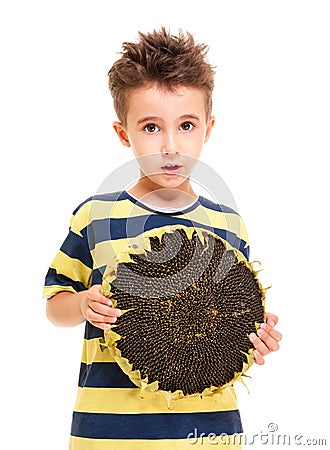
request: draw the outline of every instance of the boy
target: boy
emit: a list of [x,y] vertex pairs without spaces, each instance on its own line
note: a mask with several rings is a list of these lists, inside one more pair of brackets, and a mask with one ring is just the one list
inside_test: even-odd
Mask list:
[[[242,432],[242,428],[234,390],[232,386],[223,390],[221,396],[206,396],[202,398],[186,398],[174,402],[169,410],[165,399],[156,394],[141,399],[138,389],[111,358],[109,352],[100,350],[99,341],[103,334],[121,316],[121,311],[112,307],[110,300],[101,294],[102,273],[109,262],[126,244],[130,236],[137,236],[147,230],[173,223],[211,225],[221,236],[234,236],[233,243],[248,259],[248,245],[244,224],[236,212],[196,194],[191,185],[189,175],[192,165],[200,156],[203,145],[209,138],[215,120],[211,114],[214,71],[206,60],[207,46],[195,43],[190,33],[172,36],[164,29],[146,34],[139,33],[139,42],[124,44],[122,56],[109,71],[109,85],[118,119],[113,125],[122,145],[132,148],[140,166],[140,179],[131,189],[93,197],[81,204],[73,213],[69,233],[47,274],[44,293],[47,298],[47,316],[55,325],[72,326],[85,322],[85,333],[77,399],[73,414],[70,448],[76,450],[125,449],[181,449],[215,444],[209,436],[231,435]],[[257,334],[249,336],[255,348],[255,361],[262,365],[266,354],[277,349],[281,335],[274,328],[277,322],[277,316],[269,314]],[[188,439],[195,430],[198,434],[197,442]],[[240,448],[239,444],[227,443],[224,448]]]

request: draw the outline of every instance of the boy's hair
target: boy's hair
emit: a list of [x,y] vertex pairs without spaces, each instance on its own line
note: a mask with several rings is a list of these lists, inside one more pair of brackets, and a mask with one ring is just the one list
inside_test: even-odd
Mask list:
[[119,120],[126,126],[127,108],[128,110],[127,100],[129,92],[133,89],[155,83],[161,88],[172,90],[180,86],[201,88],[205,93],[206,117],[210,117],[212,109],[212,93],[214,85],[214,68],[207,62],[206,57],[208,46],[204,44],[196,44],[193,37],[190,33],[184,33],[180,29],[178,36],[171,35],[163,26],[160,31],[154,31],[146,34],[139,32],[139,38],[138,43],[124,42],[122,46],[121,58],[115,62],[108,73],[110,90],[114,103],[114,108]]

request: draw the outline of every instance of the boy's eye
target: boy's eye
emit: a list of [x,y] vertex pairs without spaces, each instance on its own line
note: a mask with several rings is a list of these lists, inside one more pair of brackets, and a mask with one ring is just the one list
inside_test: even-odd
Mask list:
[[185,122],[180,125],[180,130],[185,131],[191,131],[194,127],[194,125],[190,122]]
[[157,125],[150,123],[152,124],[148,124],[142,129],[148,133],[154,133],[159,131],[159,129]]

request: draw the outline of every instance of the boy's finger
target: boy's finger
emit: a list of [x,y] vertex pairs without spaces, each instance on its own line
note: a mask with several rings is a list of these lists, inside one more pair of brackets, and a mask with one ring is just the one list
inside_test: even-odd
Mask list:
[[260,328],[257,332],[257,334],[262,341],[267,347],[269,350],[270,351],[275,351],[279,349],[279,345],[277,340],[275,339],[262,328]]
[[97,301],[93,301],[91,305],[91,309],[96,313],[111,317],[120,317],[121,315],[121,310],[116,308],[113,308],[109,306]]
[[260,365],[263,365],[265,361],[263,357],[259,351],[258,350],[254,350],[254,358],[256,363]]
[[92,323],[110,323],[112,324],[116,322],[118,316],[113,316],[115,315],[110,316],[101,314],[96,312],[91,309],[90,309],[88,314],[87,315],[87,320]]
[[89,321],[90,323],[96,327],[101,329],[105,331],[105,330],[109,330],[110,328],[110,324],[106,322],[99,322],[93,321]]
[[267,332],[270,336],[278,342],[282,339],[282,334],[275,329],[271,326],[265,323],[262,323],[260,328]]
[[105,304],[109,306],[112,306],[112,302],[111,299],[108,298],[103,295],[102,295],[100,291],[101,287],[100,285],[95,285],[89,290],[88,295],[89,298],[94,301]]
[[269,353],[269,350],[267,346],[255,333],[251,333],[249,336],[250,341],[251,341],[255,348],[255,349],[259,351],[262,356],[263,356]]
[[270,325],[271,327],[275,327],[278,322],[278,317],[274,314],[269,312],[267,313],[266,314],[266,323]]

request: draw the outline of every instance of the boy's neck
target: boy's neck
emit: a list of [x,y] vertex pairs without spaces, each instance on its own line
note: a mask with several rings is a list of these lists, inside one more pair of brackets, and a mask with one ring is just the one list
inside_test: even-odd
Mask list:
[[189,178],[188,178],[181,184],[177,187],[173,188],[160,186],[155,184],[149,179],[147,177],[143,177],[131,188],[127,192],[143,202],[160,207],[170,207],[183,208],[191,203],[199,197],[193,190]]

